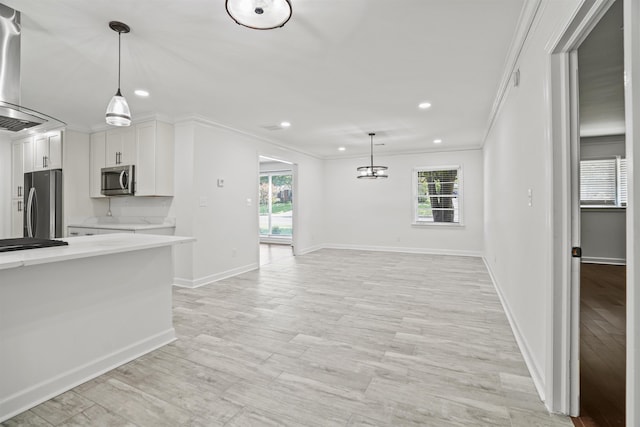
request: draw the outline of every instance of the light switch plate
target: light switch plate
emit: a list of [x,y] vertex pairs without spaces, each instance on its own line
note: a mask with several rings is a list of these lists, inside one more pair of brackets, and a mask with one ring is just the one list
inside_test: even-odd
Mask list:
[[217,186],[222,188],[223,186],[224,188],[225,180],[221,178],[220,178],[218,179],[217,180]]

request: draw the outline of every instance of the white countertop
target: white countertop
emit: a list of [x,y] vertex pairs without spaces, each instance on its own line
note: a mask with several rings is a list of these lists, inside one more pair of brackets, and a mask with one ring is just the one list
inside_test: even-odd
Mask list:
[[125,223],[85,223],[81,224],[68,224],[67,227],[88,228],[100,229],[121,230],[128,231],[145,230],[154,229],[175,228],[175,225],[169,224],[145,224],[133,223],[129,224]]
[[195,238],[189,237],[156,235],[138,234],[126,234],[113,234],[72,237],[61,239],[70,245],[54,247],[5,252],[0,253],[0,270],[25,266],[64,261],[74,259],[147,249],[185,243],[194,242]]

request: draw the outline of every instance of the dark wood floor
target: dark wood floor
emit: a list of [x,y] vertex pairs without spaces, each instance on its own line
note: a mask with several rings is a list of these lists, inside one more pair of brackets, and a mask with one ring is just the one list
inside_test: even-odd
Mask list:
[[573,420],[575,425],[581,427],[625,427],[625,372],[626,324],[626,272],[624,266],[618,266],[595,264],[582,264],[581,285],[581,378],[581,417]]

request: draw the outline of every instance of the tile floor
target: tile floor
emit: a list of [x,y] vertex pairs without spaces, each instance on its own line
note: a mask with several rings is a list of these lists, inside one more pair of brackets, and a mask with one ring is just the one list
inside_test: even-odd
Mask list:
[[176,288],[174,292],[174,318],[178,340],[46,402],[1,424],[5,426],[441,426],[571,426],[570,418],[548,414],[539,399],[482,261],[477,258],[337,250],[323,250],[302,256],[276,260],[255,271],[192,290]]

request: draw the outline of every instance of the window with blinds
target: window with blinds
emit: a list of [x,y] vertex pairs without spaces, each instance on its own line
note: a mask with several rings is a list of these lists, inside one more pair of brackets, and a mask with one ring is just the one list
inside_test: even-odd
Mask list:
[[615,207],[626,206],[627,191],[626,190],[626,160],[619,158],[608,158],[610,159],[582,160],[580,163],[580,200],[581,206],[611,206]]
[[426,167],[414,169],[414,224],[461,224],[462,171],[460,165],[450,167]]

